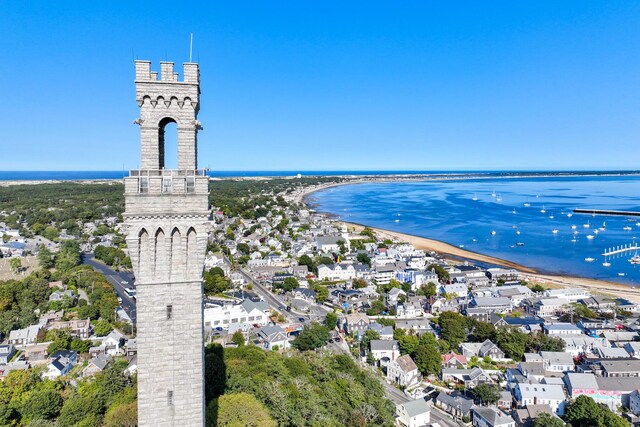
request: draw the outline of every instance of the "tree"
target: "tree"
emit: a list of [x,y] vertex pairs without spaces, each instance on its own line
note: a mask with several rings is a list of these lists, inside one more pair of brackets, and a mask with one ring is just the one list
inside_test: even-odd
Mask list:
[[106,415],[104,421],[104,427],[135,427],[138,425],[137,420],[138,415],[137,408],[137,402],[133,402],[128,404],[119,405],[114,408],[109,410]]
[[574,427],[578,427],[597,426],[602,425],[603,418],[602,409],[590,396],[582,395],[570,402],[566,410],[565,415],[568,422]]
[[71,342],[70,349],[75,351],[79,353],[88,353],[93,343],[89,340],[83,340],[78,338],[74,338]]
[[297,279],[294,277],[285,277],[283,284],[279,286],[282,289],[286,292],[290,292],[299,287],[299,283]]
[[215,402],[211,402],[207,409],[207,426],[228,427],[275,427],[277,424],[271,417],[265,406],[252,395],[244,392],[221,395]]
[[328,342],[331,336],[330,332],[326,326],[313,322],[305,327],[303,331],[292,341],[291,346],[301,351],[314,350],[323,346]]
[[[436,375],[440,373],[442,360],[441,355],[435,343],[432,344],[424,343],[423,344],[419,344],[415,352],[415,364],[423,375]],[[432,335],[427,333],[425,335]]]
[[405,354],[414,355],[417,348],[419,344],[419,338],[415,335],[406,335],[399,337],[398,342],[401,354]]
[[337,319],[337,314],[334,312],[328,312],[326,316],[324,321],[324,325],[330,330],[332,330],[336,328],[338,317]]
[[564,427],[565,423],[559,418],[551,414],[547,413],[542,413],[534,420],[533,427]]
[[368,286],[366,279],[361,278],[357,278],[352,281],[353,288],[358,289],[364,288]]
[[541,293],[545,291],[546,289],[542,286],[539,284],[535,284],[530,287],[531,291],[535,292],[536,293]]
[[319,285],[315,287],[316,297],[316,303],[322,304],[323,303],[327,300],[329,295],[329,291],[327,286]]
[[367,253],[361,252],[362,253],[358,253],[357,258],[356,256],[357,261],[363,264],[365,264],[369,266],[371,266],[371,260]]
[[22,263],[20,258],[11,258],[10,263],[10,267],[16,274],[22,267]]
[[39,245],[39,250],[37,258],[40,265],[40,267],[47,269],[54,267],[54,254],[43,244]]
[[306,265],[308,269],[309,273],[310,272],[314,271],[314,265],[313,260],[306,254],[299,257],[298,262],[299,265]]
[[473,388],[473,393],[477,400],[484,404],[493,404],[497,403],[500,398],[500,389],[496,385],[488,383],[482,383]]
[[238,330],[238,331],[235,332],[232,337],[232,342],[239,346],[241,346],[245,345],[245,340],[244,336],[242,332]]
[[44,419],[53,419],[58,415],[63,405],[63,399],[57,391],[50,389],[43,390],[37,390],[30,393],[24,402],[21,410],[23,418],[23,420],[29,420],[41,418]]
[[373,330],[366,330],[363,335],[360,342],[360,347],[361,351],[365,352],[369,352],[370,348],[370,342],[373,340],[377,340],[381,339],[379,333]]
[[99,319],[94,325],[94,332],[96,336],[102,337],[107,335],[113,330],[113,326],[107,321],[103,319]]
[[459,344],[466,339],[466,318],[458,313],[452,312],[444,312],[439,316],[438,321],[441,331],[441,339],[446,340],[451,348],[457,348]]
[[427,267],[427,270],[431,270],[435,272],[436,276],[437,275],[440,282],[448,282],[450,277],[449,278],[449,273],[441,266],[437,264],[432,264]]
[[469,326],[470,332],[470,339],[474,342],[483,342],[487,339],[494,341],[495,337],[495,327],[490,323],[478,321],[472,318],[467,318]]
[[204,288],[205,294],[210,295],[221,293],[229,289],[230,285],[230,281],[226,278],[223,270],[219,267],[214,267],[204,273]]
[[65,350],[69,350],[71,342],[71,337],[68,331],[58,330],[55,335],[55,337],[52,341],[47,348],[47,354],[51,355],[58,351]]
[[418,289],[417,293],[418,295],[422,295],[428,298],[434,297],[437,293],[437,288],[435,283],[431,282],[430,282],[426,284],[428,285],[423,285]]

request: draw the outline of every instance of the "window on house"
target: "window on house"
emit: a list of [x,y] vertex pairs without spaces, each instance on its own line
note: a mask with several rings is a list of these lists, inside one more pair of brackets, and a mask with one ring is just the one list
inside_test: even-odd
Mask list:
[[167,305],[166,308],[166,319],[169,320],[172,318],[172,305]]

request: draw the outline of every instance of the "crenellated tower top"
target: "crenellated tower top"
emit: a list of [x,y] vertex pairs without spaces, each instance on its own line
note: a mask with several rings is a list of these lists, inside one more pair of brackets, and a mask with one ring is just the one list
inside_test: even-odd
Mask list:
[[151,71],[151,61],[135,60],[135,71],[136,100],[140,110],[140,117],[133,122],[141,126],[141,169],[146,170],[161,170],[165,168],[164,137],[165,126],[169,123],[176,123],[178,131],[178,170],[197,170],[197,132],[203,128],[197,118],[200,107],[199,66],[195,63],[185,63],[182,82],[174,69],[174,62],[161,62],[161,71],[159,80],[157,72]]

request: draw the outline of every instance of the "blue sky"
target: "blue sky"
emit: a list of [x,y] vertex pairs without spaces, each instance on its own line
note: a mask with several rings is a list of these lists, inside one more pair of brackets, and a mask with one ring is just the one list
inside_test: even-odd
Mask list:
[[194,61],[200,62],[202,83],[199,165],[219,170],[482,169],[638,169],[640,154],[640,1],[532,1],[480,2],[298,2],[95,2],[5,1],[0,4],[0,71],[3,80],[1,98],[0,170],[115,170],[135,168],[139,165],[139,128],[131,123],[138,115],[134,95],[132,59],[150,59],[158,72],[161,59],[184,63],[189,55],[189,33],[194,32]]

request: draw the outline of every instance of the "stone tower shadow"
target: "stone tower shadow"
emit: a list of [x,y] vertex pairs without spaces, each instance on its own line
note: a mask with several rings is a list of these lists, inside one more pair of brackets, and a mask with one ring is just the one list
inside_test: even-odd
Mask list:
[[226,367],[224,359],[224,354],[223,347],[217,343],[212,343],[205,348],[204,356],[205,360],[205,392],[207,409],[206,410],[206,427],[217,427],[218,402],[217,398],[225,392],[226,386]]

